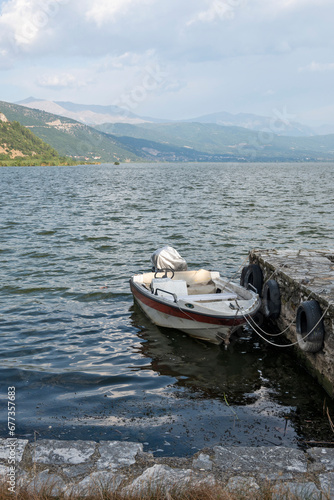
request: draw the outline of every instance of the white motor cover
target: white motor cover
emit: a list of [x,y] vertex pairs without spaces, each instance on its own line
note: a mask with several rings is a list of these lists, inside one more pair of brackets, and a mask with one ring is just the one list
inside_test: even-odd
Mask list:
[[171,269],[175,271],[183,271],[187,270],[187,264],[186,262],[175,249],[169,246],[165,246],[156,250],[151,256],[151,260],[155,271],[162,269]]

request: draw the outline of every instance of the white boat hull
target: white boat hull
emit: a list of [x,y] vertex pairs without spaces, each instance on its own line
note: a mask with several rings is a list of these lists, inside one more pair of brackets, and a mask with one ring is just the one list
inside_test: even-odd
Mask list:
[[[255,315],[260,307],[260,300],[258,295],[235,284],[230,284],[217,273],[203,270],[197,271],[184,271],[175,273],[175,280],[167,279],[154,279],[154,273],[148,273],[132,277],[130,281],[131,290],[137,303],[153,323],[161,327],[177,329],[195,338],[207,341],[214,344],[229,343],[230,335],[246,323],[246,317]],[[201,290],[208,293],[197,293]]]
[[237,329],[241,327],[237,326],[233,330],[230,326],[214,325],[207,323],[198,323],[190,319],[182,318],[178,318],[168,314],[160,312],[146,305],[136,298],[136,301],[148,318],[155,324],[162,327],[176,329],[185,333],[194,338],[207,341],[214,344],[218,345],[225,341]]

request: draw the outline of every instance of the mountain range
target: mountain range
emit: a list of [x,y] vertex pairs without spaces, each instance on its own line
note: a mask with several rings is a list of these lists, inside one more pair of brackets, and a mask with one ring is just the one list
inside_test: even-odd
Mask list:
[[[68,156],[77,161],[101,162],[176,161],[218,162],[231,161],[243,162],[260,161],[289,161],[293,162],[312,161],[334,161],[334,135],[315,135],[305,136],[306,130],[298,124],[291,124],[297,131],[288,135],[278,135],[268,127],[263,130],[255,130],[245,127],[221,124],[223,117],[226,121],[229,117],[220,113],[203,117],[196,122],[191,121],[179,122],[152,122],[114,106],[90,106],[63,102],[51,103],[49,108],[59,112],[66,109],[66,113],[98,114],[101,120],[107,116],[113,116],[115,120],[122,113],[123,122],[105,122],[93,127],[69,117],[33,108],[35,101],[28,100],[24,106],[0,101],[0,111],[11,121],[17,121],[55,149],[61,156]],[[249,115],[243,115],[237,119],[249,120]],[[126,119],[138,121],[135,123],[126,123]],[[219,123],[211,123],[215,116]]]
[[153,119],[144,119],[127,110],[114,105],[105,106],[97,105],[90,105],[78,104],[70,102],[41,100],[33,97],[30,97],[22,101],[15,103],[29,108],[36,109],[61,116],[72,119],[90,126],[98,125],[104,123],[127,123],[136,124],[156,121]]
[[[48,101],[30,97],[22,101],[16,103],[30,108],[37,109],[75,120],[90,126],[100,125],[106,123],[127,123],[135,125],[146,123],[165,123],[169,120],[138,116],[130,111],[115,105],[104,106],[98,105],[87,105],[61,101]],[[219,112],[183,120],[178,120],[177,122],[191,123],[203,123],[220,125],[225,126],[235,126],[257,131],[271,131],[278,135],[291,136],[307,136],[320,135],[334,133],[334,126],[325,126],[314,128],[301,124],[286,117],[284,111],[274,110],[271,117],[262,116],[248,113],[243,113],[233,114],[226,112]],[[177,120],[170,120],[175,123]]]
[[9,121],[17,121],[22,125],[28,128],[37,136],[57,150],[59,154],[70,157],[78,161],[112,162],[119,161],[137,161],[141,158],[129,151],[124,149],[123,145],[115,138],[72,119],[64,117],[47,112],[29,108],[28,107],[0,101],[0,111],[6,116]]

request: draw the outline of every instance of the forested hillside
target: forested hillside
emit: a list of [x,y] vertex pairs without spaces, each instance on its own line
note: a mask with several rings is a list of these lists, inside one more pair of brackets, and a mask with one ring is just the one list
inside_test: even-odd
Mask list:
[[19,166],[32,165],[61,165],[74,163],[70,159],[59,155],[56,150],[36,136],[28,129],[24,127],[17,121],[9,122],[4,115],[0,115],[0,166],[7,166],[15,165]]

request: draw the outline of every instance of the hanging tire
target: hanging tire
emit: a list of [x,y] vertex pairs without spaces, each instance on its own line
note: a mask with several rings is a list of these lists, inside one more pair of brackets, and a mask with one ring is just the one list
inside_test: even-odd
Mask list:
[[279,317],[281,310],[281,302],[279,286],[276,280],[270,279],[265,284],[263,288],[263,307],[264,315],[269,319],[276,319]]
[[240,285],[244,287],[245,276],[249,266],[246,266],[242,268],[240,279]]
[[324,339],[324,328],[321,309],[318,302],[314,300],[302,302],[297,311],[296,323],[297,340],[301,349],[306,352],[310,352],[314,353],[319,351],[322,348]]
[[259,265],[255,264],[251,264],[250,266],[244,267],[242,271],[240,284],[244,287],[257,292],[260,296],[262,290],[263,282],[263,276],[262,271]]

